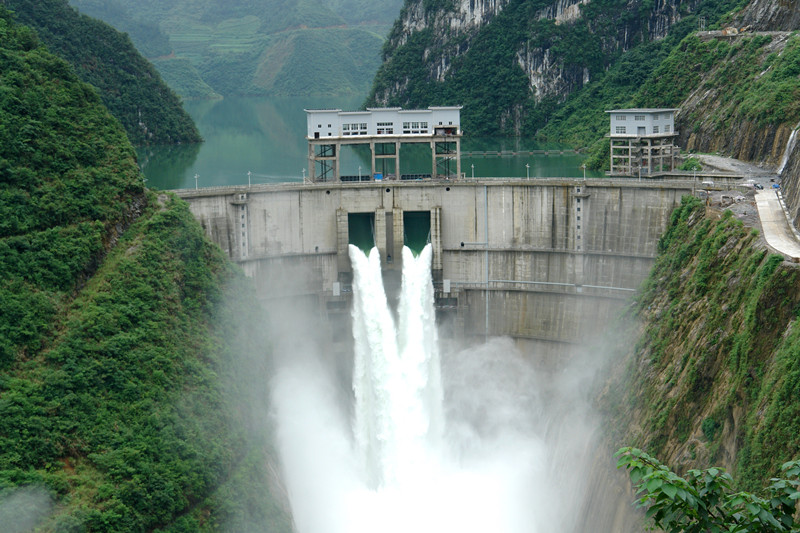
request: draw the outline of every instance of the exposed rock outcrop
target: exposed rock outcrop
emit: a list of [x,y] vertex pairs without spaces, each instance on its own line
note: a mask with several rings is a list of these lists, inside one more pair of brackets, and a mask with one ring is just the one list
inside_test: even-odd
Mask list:
[[[656,0],[651,3],[638,0],[601,7],[590,0],[553,0],[542,7],[523,2],[512,4],[507,0],[461,0],[432,7],[434,3],[421,0],[408,0],[384,50],[384,66],[378,75],[369,103],[381,105],[429,105],[425,99],[443,87],[446,95],[460,68],[464,78],[477,79],[486,72],[467,72],[471,69],[487,69],[478,56],[488,54],[486,49],[474,50],[475,41],[485,35],[489,26],[494,28],[493,38],[502,32],[502,44],[510,54],[498,59],[497,65],[505,65],[510,57],[527,79],[527,90],[506,91],[502,104],[506,107],[495,116],[507,132],[519,132],[528,107],[541,104],[544,100],[562,102],[603,72],[622,53],[641,42],[663,38],[682,17],[693,12],[700,0]],[[424,31],[429,32],[421,52],[415,51],[413,72],[408,68],[393,68],[391,64],[402,48],[412,42],[412,35]],[[510,125],[508,120],[518,115],[520,120]],[[468,123],[470,110],[466,108],[464,120]],[[507,84],[507,78],[488,76],[497,79]],[[461,88],[470,83],[461,81]]]
[[800,4],[795,0],[752,0],[736,19],[736,25],[740,27],[748,27],[754,30],[773,30],[790,31],[800,27]]

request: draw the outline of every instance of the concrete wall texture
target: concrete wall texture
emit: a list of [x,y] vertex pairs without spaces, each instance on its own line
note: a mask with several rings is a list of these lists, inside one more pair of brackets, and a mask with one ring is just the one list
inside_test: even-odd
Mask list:
[[[375,236],[389,281],[400,273],[404,211],[430,211],[437,297],[443,309],[440,315],[454,335],[485,335],[508,335],[543,348],[575,343],[597,334],[610,316],[619,311],[648,273],[656,253],[656,245],[682,195],[692,193],[692,182],[640,182],[633,180],[515,180],[496,179],[398,183],[329,184],[234,187],[179,191],[209,236],[252,276],[263,298],[295,298],[316,301],[320,309],[347,307],[351,271],[347,248],[348,238],[347,213],[374,213]],[[444,293],[442,280],[449,280],[451,291]],[[343,292],[335,295],[335,282]]]

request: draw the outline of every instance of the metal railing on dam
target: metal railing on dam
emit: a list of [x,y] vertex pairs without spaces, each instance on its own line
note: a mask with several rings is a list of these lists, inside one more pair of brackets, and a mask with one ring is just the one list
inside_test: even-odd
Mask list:
[[304,298],[320,308],[340,312],[348,306],[351,269],[347,251],[353,215],[369,222],[376,247],[380,250],[387,285],[399,284],[403,245],[410,213],[428,213],[437,298],[445,303],[440,319],[450,323],[454,335],[507,335],[541,344],[575,343],[597,333],[608,317],[615,315],[648,274],[656,253],[657,243],[682,195],[694,193],[702,184],[696,180],[667,177],[660,179],[476,179],[261,185],[180,190],[175,192],[187,202],[209,237],[251,276],[263,298]]

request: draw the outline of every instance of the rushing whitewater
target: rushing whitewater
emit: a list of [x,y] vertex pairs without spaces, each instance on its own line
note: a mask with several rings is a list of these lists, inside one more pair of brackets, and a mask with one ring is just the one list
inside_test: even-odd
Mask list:
[[432,282],[430,274],[431,246],[427,245],[417,259],[406,246],[403,250],[403,276],[397,326],[388,305],[383,288],[379,253],[375,247],[367,258],[357,246],[349,245],[354,274],[353,334],[355,347],[353,387],[355,399],[354,433],[370,485],[374,487],[396,485],[402,481],[428,472],[438,448],[442,436],[443,399],[434,311]]
[[[509,339],[498,339],[463,350],[440,352],[435,323],[430,244],[416,257],[404,248],[402,286],[397,310],[391,310],[383,288],[379,251],[374,248],[368,256],[354,246],[349,248],[354,277],[352,312],[354,350],[351,383],[343,383],[324,348],[314,348],[307,331],[298,333],[285,326],[285,345],[276,348],[286,354],[271,386],[284,474],[297,533],[535,533],[541,531],[571,532],[576,524],[575,509],[580,505],[591,423],[585,418],[580,393],[585,387],[579,372],[540,376]],[[287,323],[308,323],[282,312]]]

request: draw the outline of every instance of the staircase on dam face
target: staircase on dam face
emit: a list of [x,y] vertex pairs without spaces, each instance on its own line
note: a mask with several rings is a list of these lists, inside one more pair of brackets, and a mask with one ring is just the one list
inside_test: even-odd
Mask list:
[[559,353],[601,333],[610,318],[615,316],[646,276],[655,256],[657,243],[682,195],[693,193],[693,183],[684,181],[650,183],[633,180],[585,180],[563,179],[532,180],[494,179],[488,180],[280,185],[179,191],[206,232],[253,279],[260,296],[274,306],[285,301],[312,311],[318,324],[333,339],[349,339],[349,308],[352,273],[346,246],[353,241],[366,247],[371,239],[380,250],[387,290],[399,286],[403,245],[410,239],[429,239],[433,246],[433,270],[439,320],[443,335],[467,339],[506,334],[542,353]]

